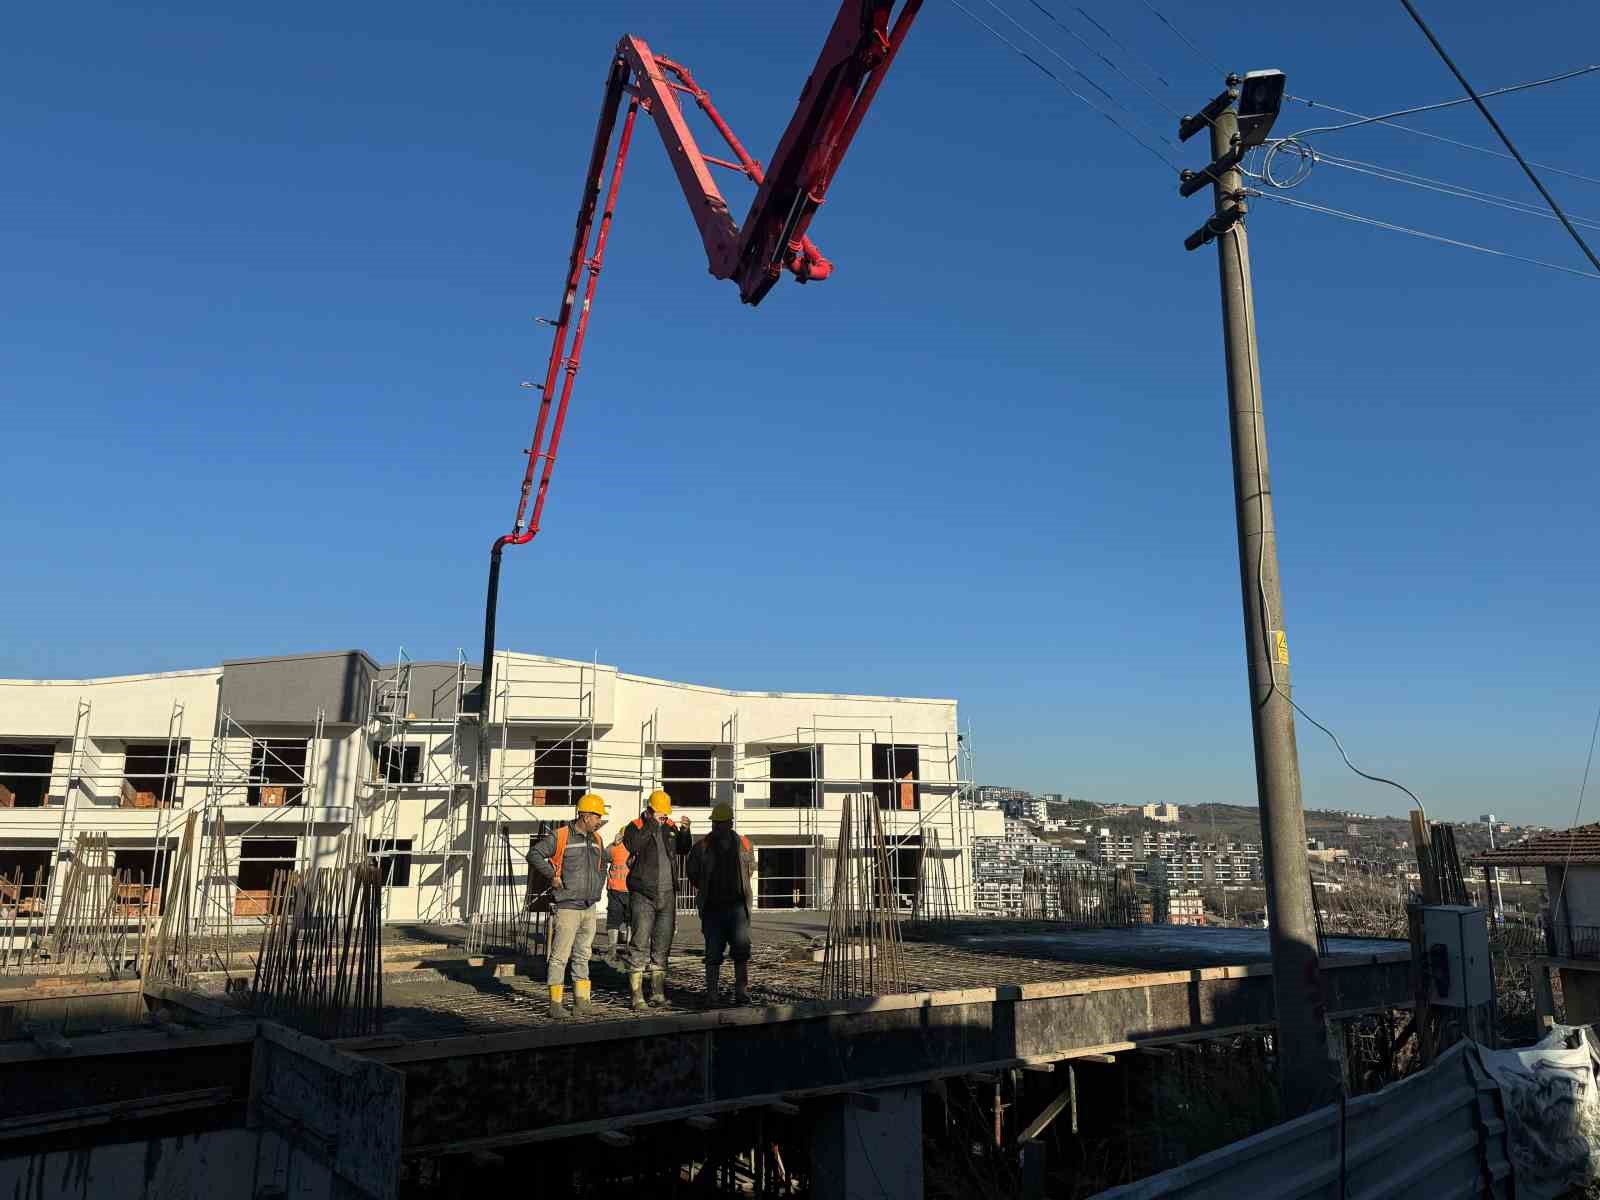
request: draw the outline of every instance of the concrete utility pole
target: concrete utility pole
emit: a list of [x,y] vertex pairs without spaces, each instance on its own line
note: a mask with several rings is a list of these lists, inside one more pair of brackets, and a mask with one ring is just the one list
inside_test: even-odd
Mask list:
[[[1282,1116],[1289,1119],[1337,1098],[1338,1071],[1330,1055],[1315,922],[1315,895],[1310,879],[1290,683],[1289,660],[1268,469],[1242,177],[1237,165],[1244,151],[1264,138],[1283,92],[1281,72],[1228,78],[1229,89],[1179,126],[1183,138],[1209,125],[1212,162],[1205,170],[1186,177],[1179,191],[1190,196],[1211,181],[1216,212],[1186,244],[1191,250],[1209,240],[1217,241],[1244,627],[1275,997]],[[1250,82],[1270,75],[1268,97]],[[1241,135],[1241,112],[1249,125]],[[1244,94],[1239,113],[1232,105]]]

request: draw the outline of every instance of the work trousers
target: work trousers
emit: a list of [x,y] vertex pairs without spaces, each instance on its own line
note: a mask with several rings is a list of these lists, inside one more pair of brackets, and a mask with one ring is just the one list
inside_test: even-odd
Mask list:
[[595,909],[591,907],[579,908],[559,908],[554,911],[550,928],[547,981],[551,985],[562,985],[569,958],[573,981],[585,981],[589,979],[589,966],[597,922]]
[[705,946],[705,962],[707,967],[719,968],[726,954],[735,964],[747,962],[751,955],[750,913],[742,903],[731,907],[704,910],[700,916]]
[[633,972],[648,970],[666,971],[675,933],[676,915],[674,894],[669,894],[659,902],[633,892],[630,896],[631,912],[631,939],[629,965]]
[[606,927],[609,930],[626,930],[631,927],[630,910],[631,897],[627,891],[608,890],[608,897]]

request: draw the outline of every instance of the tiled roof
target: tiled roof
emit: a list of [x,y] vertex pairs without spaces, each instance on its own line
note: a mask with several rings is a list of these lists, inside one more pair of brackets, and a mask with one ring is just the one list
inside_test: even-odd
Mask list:
[[1473,864],[1503,866],[1535,866],[1571,864],[1600,865],[1600,823],[1592,823],[1568,829],[1539,834],[1512,845],[1480,853],[1471,859]]

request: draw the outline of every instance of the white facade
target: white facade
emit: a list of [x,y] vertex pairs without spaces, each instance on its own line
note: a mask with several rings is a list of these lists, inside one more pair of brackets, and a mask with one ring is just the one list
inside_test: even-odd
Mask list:
[[520,899],[526,884],[526,847],[542,822],[567,820],[583,790],[596,791],[608,804],[607,840],[639,812],[648,793],[658,785],[674,796],[676,814],[707,830],[711,804],[726,801],[757,852],[757,898],[762,907],[825,907],[842,800],[849,793],[875,795],[890,845],[890,869],[903,895],[933,877],[960,912],[972,909],[970,848],[976,814],[961,807],[965,759],[954,700],[728,690],[624,674],[612,666],[502,652],[497,658],[488,725],[477,714],[477,672],[458,662],[381,667],[359,652],[229,662],[217,668],[102,679],[0,681],[0,876],[28,885],[43,866],[49,904],[60,903],[50,884],[79,833],[104,833],[128,877],[145,884],[166,879],[192,813],[197,841],[186,886],[202,888],[214,849],[203,833],[224,822],[227,877],[212,882],[209,910],[248,923],[278,868],[331,865],[349,850],[388,862],[387,915],[391,920],[460,920],[473,856],[508,846],[511,871],[486,885]]

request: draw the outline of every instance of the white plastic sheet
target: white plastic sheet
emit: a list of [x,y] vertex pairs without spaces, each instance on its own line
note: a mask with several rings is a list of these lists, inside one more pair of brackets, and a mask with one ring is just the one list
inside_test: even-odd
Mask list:
[[1508,1128],[1507,1151],[1514,1168],[1519,1200],[1556,1200],[1600,1177],[1600,1058],[1592,1037],[1583,1027],[1558,1026],[1532,1047],[1496,1051],[1478,1047],[1483,1067],[1501,1088]]

